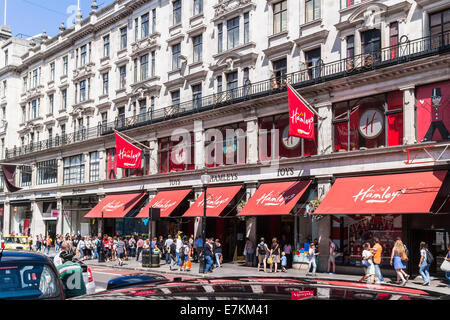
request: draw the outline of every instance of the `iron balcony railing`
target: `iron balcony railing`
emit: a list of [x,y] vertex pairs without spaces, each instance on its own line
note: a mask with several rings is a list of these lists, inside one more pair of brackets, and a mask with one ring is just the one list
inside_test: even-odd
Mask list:
[[156,110],[152,110],[129,117],[119,116],[112,122],[99,122],[96,127],[84,128],[71,133],[26,145],[5,150],[5,159],[12,158],[35,152],[79,142],[110,134],[115,130],[126,130],[213,109],[286,91],[286,84],[289,83],[298,88],[353,75],[418,59],[437,54],[448,53],[450,49],[450,32],[447,32],[410,41],[405,35],[401,38],[399,44],[383,48],[377,51],[370,52],[328,63],[319,62],[302,67],[300,71],[295,72],[253,83],[247,80],[243,86],[220,92],[207,96],[161,108]]

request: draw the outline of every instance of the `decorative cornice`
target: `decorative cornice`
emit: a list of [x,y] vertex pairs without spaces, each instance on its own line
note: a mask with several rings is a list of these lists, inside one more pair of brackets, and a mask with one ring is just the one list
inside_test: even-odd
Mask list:
[[219,3],[213,6],[215,12],[213,20],[214,21],[225,19],[235,14],[250,8],[251,9],[256,9],[256,3],[252,0],[219,0]]

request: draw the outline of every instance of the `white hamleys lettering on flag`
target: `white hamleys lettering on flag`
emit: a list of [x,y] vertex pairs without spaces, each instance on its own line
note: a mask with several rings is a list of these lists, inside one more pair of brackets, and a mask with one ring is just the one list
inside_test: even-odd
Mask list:
[[129,163],[125,162],[124,165],[127,166],[134,166],[137,164],[138,158],[139,160],[141,156],[141,152],[135,153],[134,154],[133,150],[127,150],[124,148],[119,151],[118,156],[121,160],[124,159],[128,159],[133,163]]
[[120,201],[114,200],[111,202],[110,202],[103,207],[103,210],[106,211],[113,211],[119,208],[124,205],[124,203]]
[[[210,194],[207,199],[207,208],[214,209],[215,209],[219,208],[222,204],[230,202],[229,201],[229,197],[225,198],[222,198],[221,194],[218,198],[214,199]],[[204,203],[204,199],[203,199],[198,203],[198,207],[203,207]]]
[[169,200],[162,199],[156,202],[152,205],[153,208],[157,208],[161,209],[166,210],[173,206],[178,202],[174,201],[172,202]]
[[297,107],[293,112],[290,118],[292,123],[302,123],[308,125],[308,127],[309,131],[305,131],[301,129],[297,129],[298,133],[309,135],[311,132],[314,125],[314,115],[311,117],[307,119],[306,117],[306,113],[305,112],[301,112],[299,113]]
[[353,196],[355,204],[359,200],[368,203],[391,203],[395,199],[399,197],[403,193],[405,193],[405,190],[395,191],[391,191],[391,186],[385,187],[381,187],[374,189],[375,185],[371,185],[366,191],[364,188],[360,190],[358,194]]
[[260,205],[267,206],[280,206],[284,204],[295,197],[298,194],[294,193],[286,196],[284,196],[284,193],[277,195],[274,191],[270,191],[268,194],[264,193],[261,197],[256,200],[257,205],[262,204]]

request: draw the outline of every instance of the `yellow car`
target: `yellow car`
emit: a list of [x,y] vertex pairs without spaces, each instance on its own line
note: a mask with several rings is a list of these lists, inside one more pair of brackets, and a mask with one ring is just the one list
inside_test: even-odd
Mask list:
[[28,236],[7,235],[2,237],[4,241],[3,241],[2,245],[5,249],[24,250],[28,250],[30,249]]

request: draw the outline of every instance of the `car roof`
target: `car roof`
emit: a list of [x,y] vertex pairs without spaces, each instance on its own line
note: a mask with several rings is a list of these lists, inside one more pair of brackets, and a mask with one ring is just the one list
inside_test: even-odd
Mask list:
[[38,262],[43,263],[49,263],[50,261],[48,257],[47,256],[40,253],[29,252],[25,251],[8,250],[4,249],[3,252],[1,256],[0,264],[5,263],[12,263],[16,262],[27,263],[34,263]]
[[[252,290],[255,286],[264,291],[264,287],[286,287],[293,290],[318,290],[321,288],[325,288],[341,290],[348,290],[361,293],[388,295],[401,297],[402,296],[420,298],[434,298],[441,297],[442,294],[430,291],[386,285],[372,285],[364,284],[352,281],[322,281],[296,277],[284,278],[254,277],[225,277],[223,278],[207,278],[176,281],[160,284],[136,284],[130,287],[108,290],[94,294],[92,297],[103,297],[106,295],[134,295],[140,296],[148,294],[153,295],[153,293],[162,291],[164,295],[171,294],[174,292],[180,293],[185,292],[189,292],[193,293],[197,290],[199,294],[220,294],[227,291],[227,286],[231,289],[230,294],[237,293],[236,289],[242,288],[243,292],[250,296],[257,293]],[[217,292],[206,289],[206,286],[217,286],[222,289]],[[200,287],[206,290],[195,289]],[[193,290],[187,290],[190,286]],[[245,287],[251,289],[246,290]]]

